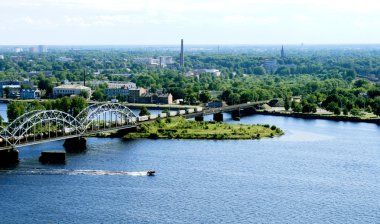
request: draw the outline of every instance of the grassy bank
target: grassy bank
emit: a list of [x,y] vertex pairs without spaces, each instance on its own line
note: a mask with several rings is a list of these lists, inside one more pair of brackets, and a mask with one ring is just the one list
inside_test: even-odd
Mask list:
[[279,136],[283,134],[282,130],[274,126],[264,125],[231,124],[210,122],[204,122],[190,121],[183,118],[171,118],[164,120],[160,120],[150,123],[141,125],[138,132],[129,133],[123,137],[126,139],[151,138],[152,139],[165,138],[170,139],[174,138],[179,139],[258,139],[264,137],[270,137]]

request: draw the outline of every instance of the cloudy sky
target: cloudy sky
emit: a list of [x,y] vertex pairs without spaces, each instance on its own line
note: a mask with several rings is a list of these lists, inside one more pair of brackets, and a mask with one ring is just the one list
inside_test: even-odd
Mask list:
[[108,44],[119,44],[128,45],[141,44],[145,45],[158,44],[177,44],[181,38],[185,38],[185,43],[192,44],[297,44],[380,43],[380,0],[246,0],[0,0],[0,45],[13,44],[79,45]]

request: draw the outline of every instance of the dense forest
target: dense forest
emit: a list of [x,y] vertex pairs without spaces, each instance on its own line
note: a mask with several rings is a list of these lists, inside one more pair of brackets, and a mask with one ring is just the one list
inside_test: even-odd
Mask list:
[[[27,78],[33,79],[40,89],[45,90],[45,97],[50,97],[52,88],[66,79],[70,81],[79,81],[83,79],[83,73],[86,72],[88,80],[131,81],[144,88],[149,88],[151,92],[161,91],[171,93],[175,99],[184,99],[186,103],[195,104],[216,99],[224,100],[229,104],[234,104],[276,98],[281,98],[287,108],[291,108],[297,112],[314,112],[318,106],[338,114],[343,113],[357,115],[364,111],[380,114],[380,50],[371,48],[357,49],[334,49],[324,48],[311,50],[293,49],[287,52],[286,57],[280,57],[279,52],[241,53],[193,52],[186,55],[184,68],[151,68],[141,64],[132,63],[132,59],[139,57],[156,57],[162,55],[172,55],[177,62],[178,58],[177,52],[104,50],[102,51],[65,51],[42,54],[20,53],[4,53],[4,59],[0,61],[0,80],[13,80]],[[222,72],[219,77],[209,74],[201,74],[197,76],[185,76],[186,72],[199,68],[209,68],[218,69]],[[106,100],[104,89],[106,85],[93,86],[93,100]],[[266,58],[276,59],[276,71],[268,73],[262,65]],[[298,103],[290,102],[291,96],[302,96],[302,101]],[[23,57],[21,61],[12,60],[11,56]],[[69,61],[58,61],[59,57],[69,58]],[[44,71],[52,71],[52,76],[46,76]]]

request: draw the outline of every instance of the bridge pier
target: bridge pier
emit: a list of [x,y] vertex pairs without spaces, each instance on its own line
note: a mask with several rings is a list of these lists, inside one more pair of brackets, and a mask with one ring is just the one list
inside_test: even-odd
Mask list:
[[195,116],[195,121],[204,121],[204,116],[202,115],[198,115],[200,116]]
[[235,110],[231,112],[231,116],[233,120],[238,120],[239,121],[241,116],[240,109],[236,110]]
[[83,137],[76,137],[74,138],[66,139],[63,145],[66,151],[69,152],[82,152],[86,150],[87,149],[86,144],[86,139]]
[[223,114],[224,113],[221,112],[213,114],[213,120],[217,122],[223,122]]
[[19,163],[19,151],[15,148],[11,148],[13,149],[8,149],[0,150],[0,167],[9,167],[15,165]]

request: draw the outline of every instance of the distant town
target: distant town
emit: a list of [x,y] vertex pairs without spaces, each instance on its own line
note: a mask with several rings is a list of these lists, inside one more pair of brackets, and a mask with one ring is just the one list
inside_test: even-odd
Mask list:
[[[205,105],[209,107],[217,107],[263,100],[271,100],[268,110],[301,113],[316,113],[368,117],[375,116],[380,113],[379,90],[380,66],[379,46],[307,46],[303,45],[295,46],[219,46],[185,47],[183,39],[178,46],[118,47],[51,47],[42,45],[36,46],[0,46],[0,97],[4,100],[33,100],[54,99],[63,97],[80,96],[90,101],[99,102],[107,101],[152,104],[172,104]],[[340,57],[338,61],[331,60],[331,57]]]

